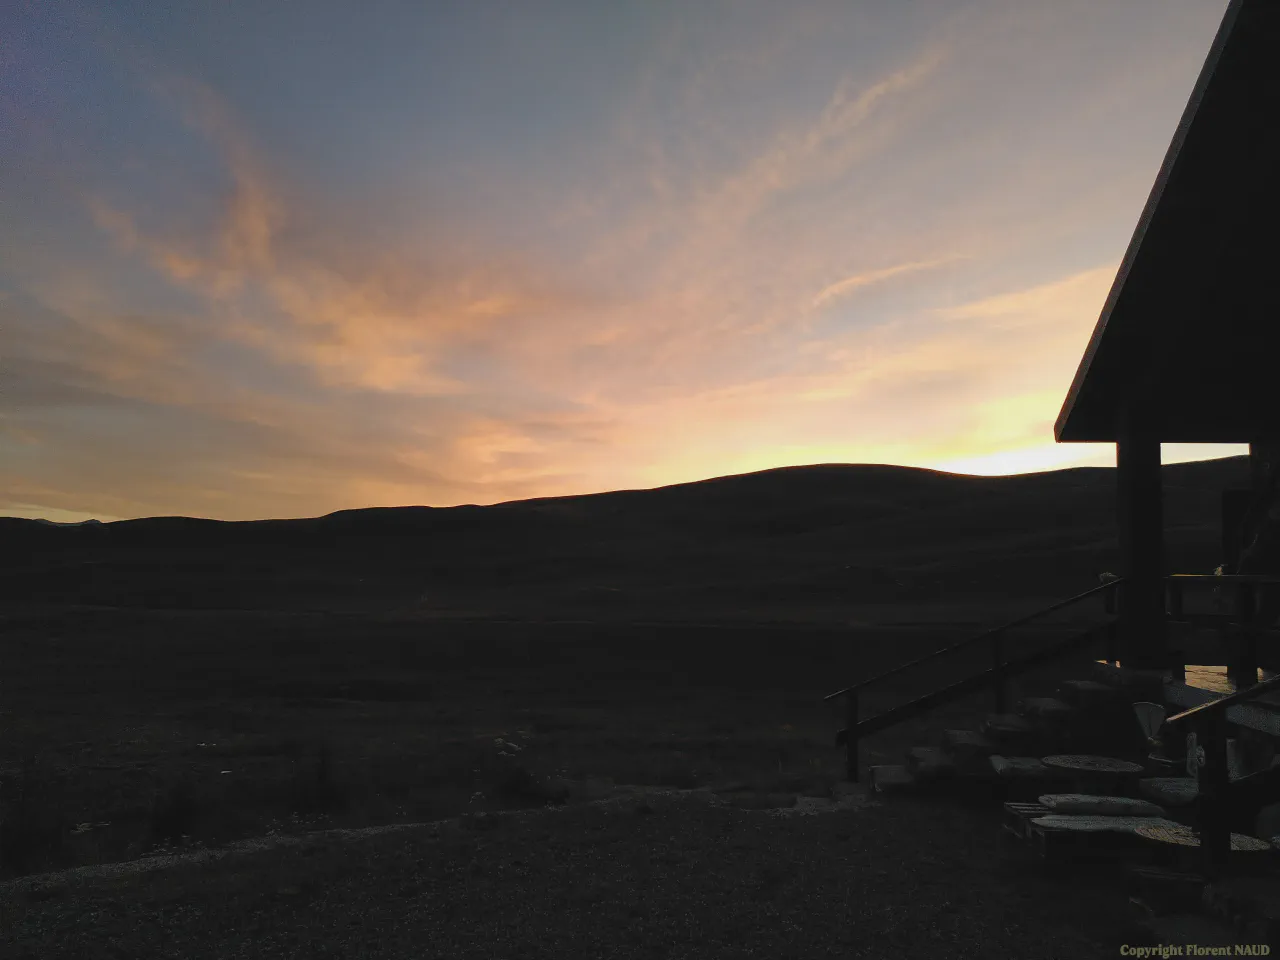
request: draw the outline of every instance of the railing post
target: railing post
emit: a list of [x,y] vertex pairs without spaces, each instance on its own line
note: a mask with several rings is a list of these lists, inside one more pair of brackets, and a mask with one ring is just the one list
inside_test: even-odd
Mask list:
[[1104,641],[1104,658],[1109,663],[1118,663],[1120,658],[1119,629],[1117,616],[1118,612],[1118,603],[1117,596],[1120,589],[1118,585],[1113,585],[1103,593],[1104,607],[1104,613],[1111,618],[1106,623]]
[[1220,875],[1229,855],[1231,827],[1226,793],[1228,788],[1229,775],[1226,747],[1226,721],[1223,711],[1217,710],[1206,714],[1199,725],[1205,754],[1204,764],[1199,772],[1198,805],[1199,830],[1205,877],[1212,879]]
[[1110,620],[1105,627],[1105,659],[1110,663],[1118,662],[1119,658],[1118,633],[1118,625],[1116,620]]
[[994,693],[994,709],[997,714],[1006,713],[1006,682],[1003,649],[1003,633],[998,632],[992,635],[992,659],[995,672]]
[[1254,584],[1246,581],[1240,583],[1238,587],[1238,610],[1237,618],[1240,624],[1248,624],[1254,619],[1256,612]]
[[1229,675],[1239,686],[1251,686],[1257,682],[1256,634],[1252,626],[1257,614],[1257,590],[1255,584],[1247,581],[1240,584],[1238,592],[1238,620],[1236,634],[1236,641],[1232,646],[1230,654],[1232,662],[1229,666]]
[[852,690],[846,696],[846,728],[847,732],[846,747],[846,775],[848,780],[855,783],[859,781],[859,746],[858,741],[859,703],[857,690]]
[[[906,669],[932,660],[941,655],[976,646],[985,639],[991,639],[994,668],[949,686],[903,706],[921,711],[952,697],[980,690],[994,677],[996,681],[995,699],[997,712],[1006,712],[1008,700],[1012,693],[1009,682],[1010,675],[1019,675],[1035,664],[1048,661],[1046,655],[1053,656],[1083,647],[1085,639],[1096,645],[1096,629],[1087,631],[1062,644],[1056,644],[1027,658],[1010,663],[1004,659],[1003,633],[1097,594],[1113,595],[1116,586],[1108,582],[1026,616],[902,664],[859,683],[858,687],[881,681]],[[843,696],[846,700],[846,728],[837,735],[837,746],[842,734],[846,751],[846,772],[849,780],[856,782],[860,778],[859,727],[864,723],[869,734],[885,728],[886,720],[901,713],[899,708],[861,722],[859,716],[860,708],[857,690],[848,687],[828,695],[822,700],[829,702]],[[1109,644],[1114,643],[1115,637],[1109,630]],[[1109,658],[1114,659],[1115,652],[1108,650]]]

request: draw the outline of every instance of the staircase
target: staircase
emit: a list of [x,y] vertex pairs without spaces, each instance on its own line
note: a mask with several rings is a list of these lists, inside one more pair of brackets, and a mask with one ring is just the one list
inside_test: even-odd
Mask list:
[[[859,740],[987,686],[993,688],[995,709],[974,729],[946,729],[907,751],[901,763],[872,765],[866,773],[870,791],[986,803],[1000,813],[1011,855],[1028,858],[1051,870],[1097,870],[1100,879],[1123,875],[1134,912],[1135,934],[1149,942],[1229,946],[1280,943],[1280,760],[1273,760],[1280,737],[1280,678],[1232,692],[1198,678],[1195,667],[1187,667],[1187,682],[1177,682],[1166,673],[1126,670],[1107,660],[1086,660],[1078,675],[1007,705],[1007,681],[1052,658],[1115,640],[1110,623],[1080,634],[1032,657],[1006,662],[999,639],[1010,629],[1116,585],[1117,580],[1028,617],[951,646],[828,696],[846,699],[846,727],[837,733],[837,744],[846,746],[848,778],[860,780]],[[872,683],[985,640],[993,645],[993,668],[870,718],[859,717],[859,692]]]

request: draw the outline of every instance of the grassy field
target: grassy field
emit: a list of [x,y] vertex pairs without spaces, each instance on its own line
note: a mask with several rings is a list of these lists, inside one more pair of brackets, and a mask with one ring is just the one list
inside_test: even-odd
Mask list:
[[[842,754],[832,746],[840,708],[820,703],[824,693],[965,634],[964,628],[849,628],[432,622],[354,617],[103,610],[62,610],[5,617],[0,648],[5,669],[0,770],[4,819],[0,835],[4,873],[10,875],[131,858],[159,848],[213,844],[270,833],[434,820],[472,811],[530,806],[600,795],[613,783],[686,787],[740,783],[756,791],[827,796],[842,773]],[[961,723],[979,714],[986,702],[964,703],[872,740],[865,758],[890,757],[949,718]],[[983,667],[984,650],[967,663],[950,662],[887,687],[863,706],[871,711],[941,683],[953,670]]]

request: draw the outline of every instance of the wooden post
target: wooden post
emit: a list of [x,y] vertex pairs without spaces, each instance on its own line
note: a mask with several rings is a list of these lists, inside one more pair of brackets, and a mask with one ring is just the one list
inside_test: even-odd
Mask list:
[[1127,666],[1142,669],[1166,669],[1166,626],[1164,604],[1163,514],[1160,442],[1151,419],[1129,406],[1122,412],[1117,425],[1117,482],[1118,534],[1126,582],[1121,587],[1119,610],[1122,639],[1122,662]]
[[1240,660],[1237,665],[1236,671],[1237,677],[1235,683],[1241,689],[1253,686],[1258,683],[1258,660],[1257,651],[1258,635],[1256,630],[1251,627],[1246,627],[1242,638],[1243,642],[1239,654]]
[[1180,770],[1185,770],[1187,755],[1187,739],[1185,735],[1186,731],[1179,728],[1176,733],[1165,728],[1165,736],[1159,736],[1163,754],[1175,764]]
[[1218,877],[1226,865],[1230,850],[1231,823],[1228,815],[1227,796],[1229,773],[1227,764],[1226,721],[1222,710],[1208,713],[1201,725],[1201,734],[1197,739],[1202,741],[1205,752],[1205,760],[1199,776],[1198,817],[1204,875],[1211,879]]
[[846,728],[847,732],[846,747],[846,775],[848,780],[855,783],[859,781],[859,749],[857,728],[859,721],[859,708],[858,695],[856,691],[850,691],[846,696]]
[[1250,503],[1254,495],[1250,489],[1230,489],[1223,491],[1221,501],[1222,542],[1221,547],[1223,561],[1228,573],[1237,573],[1239,566],[1242,530],[1243,522]]
[[1236,595],[1235,628],[1231,633],[1228,648],[1228,661],[1226,674],[1237,690],[1258,683],[1258,636],[1253,626],[1253,619],[1258,613],[1258,594],[1254,585],[1244,581]]
[[995,671],[994,694],[994,711],[998,714],[1006,713],[1006,680],[1003,650],[1003,633],[997,632],[991,637],[993,667]]
[[[1178,580],[1169,579],[1164,581],[1166,602],[1166,622],[1183,622],[1185,613],[1183,585]],[[1168,667],[1171,679],[1175,682],[1185,682],[1185,654],[1179,642],[1178,646],[1167,640]]]
[[1180,621],[1184,619],[1184,593],[1182,585],[1177,580],[1168,580],[1166,584],[1168,618],[1174,621]]
[[1273,434],[1259,437],[1249,444],[1250,478],[1254,493],[1258,494],[1264,491],[1271,472],[1280,461],[1280,437]]
[[[1244,491],[1229,491],[1224,494],[1224,528],[1229,518],[1232,522],[1233,572],[1259,572],[1254,569],[1242,570],[1240,552],[1245,535],[1256,535],[1260,525],[1266,523],[1265,513],[1271,487],[1280,459],[1280,443],[1274,435],[1262,436],[1249,444],[1249,462],[1251,489],[1246,500]],[[1234,629],[1230,630],[1228,675],[1238,687],[1246,687],[1257,683],[1257,634],[1254,627],[1259,605],[1258,587],[1248,582],[1238,585]],[[1232,507],[1233,517],[1227,518],[1228,494],[1235,498]],[[1245,518],[1250,519],[1249,530],[1244,529]]]
[[1248,582],[1242,582],[1237,585],[1236,596],[1236,606],[1234,620],[1240,633],[1245,632],[1256,616],[1256,593],[1254,585]]

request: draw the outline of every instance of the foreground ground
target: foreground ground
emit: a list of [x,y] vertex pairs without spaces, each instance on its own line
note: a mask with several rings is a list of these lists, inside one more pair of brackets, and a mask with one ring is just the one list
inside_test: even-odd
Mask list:
[[685,796],[525,812],[312,846],[279,849],[139,875],[40,884],[11,880],[0,899],[6,956],[30,958],[88,957],[347,957],[484,958],[651,957],[1086,958],[1114,957],[1127,936],[1119,912],[1124,900],[1115,891],[1048,878],[997,849],[997,832],[989,815],[952,807],[895,802],[818,815],[781,817],[768,811],[736,809]]
[[[725,629],[579,624],[429,623],[348,618],[125,611],[63,611],[18,613],[0,620],[0,659],[6,671],[0,742],[3,824],[0,833],[0,877],[129,859],[162,847],[218,844],[278,831],[430,821],[474,811],[539,806],[548,800],[581,797],[585,780],[686,788],[744,780],[757,790],[827,795],[842,775],[842,760],[831,739],[842,718],[821,696],[845,682],[942,644],[961,631],[936,628]],[[949,721],[945,710],[869,743],[867,760],[901,749],[926,727]],[[913,689],[937,684],[956,670],[986,667],[984,650],[975,664],[951,664],[909,681]],[[868,711],[910,695],[890,685],[863,703]]]
[[[1051,882],[1000,856],[994,814],[904,803],[783,819],[755,809],[832,796],[842,780],[842,758],[831,739],[842,718],[821,695],[973,632],[973,626],[658,625],[449,622],[193,611],[29,609],[4,616],[0,639],[6,671],[0,750],[3,956],[594,956],[1113,956],[1122,939],[1123,892]],[[270,849],[145,872],[70,878],[53,872],[174,852],[196,856],[250,838],[447,820],[454,825]],[[893,758],[946,726],[972,725],[989,703],[957,703],[867,742],[863,761]],[[988,664],[986,649],[883,687],[862,706],[875,712]],[[733,807],[673,796],[644,807],[588,804],[622,784],[690,791],[733,786]],[[1031,649],[1061,632],[1019,633],[1018,644]],[[1023,611],[990,611],[991,623]]]

